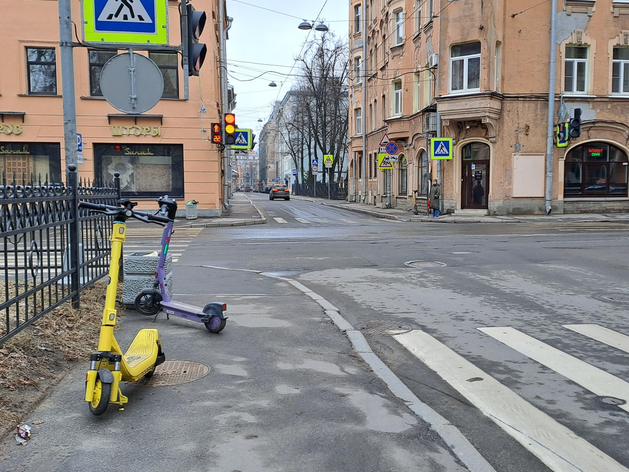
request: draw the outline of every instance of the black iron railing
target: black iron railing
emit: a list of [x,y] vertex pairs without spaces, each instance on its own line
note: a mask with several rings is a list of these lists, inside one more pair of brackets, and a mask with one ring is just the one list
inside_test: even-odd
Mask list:
[[100,214],[77,213],[78,199],[116,205],[120,197],[119,178],[108,184],[97,182],[79,182],[75,166],[70,166],[65,184],[37,181],[31,176],[28,180],[24,174],[19,182],[15,174],[9,182],[3,172],[0,188],[0,235],[2,239],[2,253],[0,257],[0,344],[39,318],[67,301],[71,301],[76,308],[80,304],[80,290],[108,274],[110,246],[111,217]]

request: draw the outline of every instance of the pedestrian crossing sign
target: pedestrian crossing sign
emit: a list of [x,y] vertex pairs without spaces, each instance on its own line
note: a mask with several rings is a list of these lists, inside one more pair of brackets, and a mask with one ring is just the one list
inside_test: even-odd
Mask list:
[[431,141],[431,159],[436,160],[440,159],[443,160],[447,160],[452,159],[452,138],[433,138]]
[[101,45],[110,43],[119,44],[133,44],[144,45],[149,44],[168,45],[168,35],[167,0],[86,0],[81,2],[84,33],[84,42]]
[[235,139],[234,144],[231,145],[231,148],[235,150],[248,150],[252,148],[252,141],[251,137],[252,129],[235,129]]

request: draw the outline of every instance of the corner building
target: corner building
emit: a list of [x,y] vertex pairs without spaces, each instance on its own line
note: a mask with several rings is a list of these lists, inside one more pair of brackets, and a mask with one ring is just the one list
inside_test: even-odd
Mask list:
[[[218,25],[219,0],[193,0],[194,8],[206,12],[207,22],[199,41],[207,45],[207,54],[199,77],[189,77],[189,89],[186,95],[180,53],[172,49],[144,51],[134,46],[134,52],[148,56],[158,65],[164,80],[164,90],[157,105],[145,113],[131,114],[118,111],[105,100],[101,91],[100,72],[111,57],[128,51],[77,46],[73,48],[77,132],[82,136],[82,153],[78,159],[79,178],[110,182],[115,172],[120,173],[123,196],[146,202],[143,206],[153,208],[156,197],[167,194],[181,201],[198,200],[198,215],[220,216],[224,204],[223,183],[223,160],[216,145],[211,143],[210,122],[221,122],[220,63]],[[37,180],[59,182],[65,179],[63,103],[58,2],[46,0],[0,0],[0,29],[3,33],[3,51],[0,70],[0,172],[4,171],[9,181],[15,173],[20,184],[23,174],[28,182],[31,175]],[[176,47],[181,44],[179,2],[167,1],[169,44]],[[73,41],[81,41],[81,2],[72,0],[72,19],[75,26]],[[142,84],[138,83],[137,94],[143,94]]]
[[[553,213],[604,212],[629,212],[628,181],[629,49],[629,0],[558,0],[555,52],[555,99],[553,105],[553,124],[567,122],[581,109],[581,136],[570,139],[566,147],[557,147],[554,134],[552,154],[547,160],[551,27],[551,3],[534,0],[364,0],[350,2],[350,48],[353,73],[350,77],[350,195],[372,204],[411,209],[414,190],[422,200],[429,190],[430,177],[441,180],[444,212],[492,214],[545,214],[549,202]],[[392,170],[378,169],[379,145],[384,135],[397,144],[398,154]],[[452,138],[452,160],[430,160],[432,138]]]

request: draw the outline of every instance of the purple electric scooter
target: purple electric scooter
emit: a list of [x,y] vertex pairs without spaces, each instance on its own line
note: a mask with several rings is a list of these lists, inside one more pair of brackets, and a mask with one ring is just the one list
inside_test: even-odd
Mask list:
[[165,278],[166,274],[165,265],[171,236],[173,232],[174,222],[177,209],[177,202],[166,195],[158,200],[162,215],[169,218],[163,232],[161,245],[162,249],[158,261],[153,288],[143,289],[137,296],[134,303],[135,309],[141,314],[147,316],[157,316],[160,311],[165,311],[168,320],[171,315],[194,321],[203,323],[210,332],[219,333],[225,328],[227,319],[223,312],[227,309],[226,303],[216,302],[209,303],[202,308],[172,300],[166,290]]

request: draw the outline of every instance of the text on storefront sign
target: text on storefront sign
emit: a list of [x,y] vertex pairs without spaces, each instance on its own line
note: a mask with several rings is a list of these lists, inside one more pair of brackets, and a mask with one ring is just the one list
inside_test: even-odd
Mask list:
[[150,136],[154,137],[161,136],[161,127],[149,127],[127,126],[110,126],[111,130],[112,136]]
[[0,132],[1,132],[8,135],[11,134],[19,135],[23,132],[22,126],[18,125],[14,125],[0,124]]

